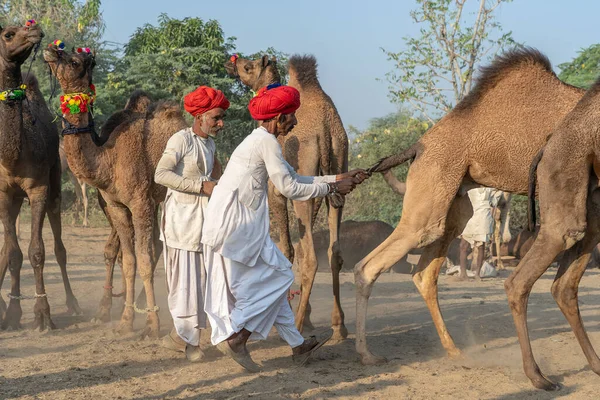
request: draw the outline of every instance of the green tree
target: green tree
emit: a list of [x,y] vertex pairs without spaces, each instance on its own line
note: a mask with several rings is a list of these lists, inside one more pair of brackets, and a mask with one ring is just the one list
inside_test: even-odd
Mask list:
[[[117,62],[113,71],[109,73],[106,88],[106,109],[102,113],[110,113],[123,106],[128,96],[136,89],[141,89],[151,94],[154,99],[167,99],[183,103],[184,95],[201,85],[211,86],[223,90],[232,105],[227,112],[226,128],[217,141],[220,155],[226,157],[253,128],[254,124],[247,110],[247,104],[251,97],[249,89],[237,82],[237,80],[227,75],[224,64],[229,54],[235,51],[235,38],[226,36],[217,20],[205,21],[199,18],[185,18],[181,20],[171,18],[161,13],[156,26],[147,24],[137,29],[124,48],[124,57]],[[267,53],[283,56],[272,48]]]
[[476,2],[467,2],[467,0],[417,0],[418,8],[410,12],[413,21],[421,26],[419,37],[405,37],[405,51],[394,52],[383,49],[389,60],[395,63],[394,69],[386,75],[392,101],[400,103],[409,103],[413,109],[432,123],[441,115],[445,114],[470,91],[473,81],[473,75],[480,62],[495,54],[499,50],[514,43],[510,32],[504,34],[493,13],[502,4],[513,0],[480,0]]
[[589,88],[596,80],[600,75],[600,44],[594,44],[587,48],[580,50],[577,57],[570,62],[561,64],[558,66],[561,71],[559,78],[565,82],[578,87]]

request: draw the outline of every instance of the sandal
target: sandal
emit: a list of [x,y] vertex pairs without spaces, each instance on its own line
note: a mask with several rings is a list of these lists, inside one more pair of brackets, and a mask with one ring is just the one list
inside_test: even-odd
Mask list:
[[250,372],[256,373],[261,371],[261,367],[253,361],[249,353],[246,350],[244,353],[240,353],[234,352],[229,344],[226,340],[221,342],[216,345],[217,349],[222,353],[229,356],[240,365]]
[[318,341],[316,336],[312,336],[307,340],[316,342],[309,350],[303,353],[295,355],[291,355],[293,360],[298,366],[302,366],[306,364],[306,363],[314,353],[328,341],[330,340],[333,335],[333,330],[331,329],[326,332],[320,335],[320,339],[319,337]]

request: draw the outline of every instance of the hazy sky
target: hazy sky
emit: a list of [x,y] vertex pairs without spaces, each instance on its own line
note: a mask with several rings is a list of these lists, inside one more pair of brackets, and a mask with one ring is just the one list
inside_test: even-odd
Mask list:
[[[231,0],[227,1],[181,0],[170,1],[144,0],[103,0],[102,5],[106,26],[105,40],[125,43],[136,28],[146,23],[156,24],[158,15],[164,12],[175,19],[187,16],[218,20],[227,36],[237,36],[237,50],[249,53],[272,47],[287,53],[310,53],[315,55],[319,63],[319,78],[324,89],[333,99],[345,124],[365,128],[371,118],[382,116],[398,108],[389,101],[387,83],[378,81],[392,68],[381,48],[396,51],[403,49],[403,37],[417,34],[419,27],[412,22],[408,12],[416,7],[414,0],[357,0],[244,1]],[[547,54],[554,66],[572,59],[578,50],[599,41],[595,29],[600,3],[596,1],[532,0],[516,0],[502,6],[498,13],[498,19],[505,31],[512,31],[516,41],[535,47]]]

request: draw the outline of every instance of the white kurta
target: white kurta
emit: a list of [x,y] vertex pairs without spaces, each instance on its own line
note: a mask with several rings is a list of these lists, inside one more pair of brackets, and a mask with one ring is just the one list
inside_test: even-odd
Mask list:
[[205,209],[208,203],[208,196],[200,194],[202,182],[210,180],[214,162],[215,150],[214,141],[210,138],[204,139],[194,134],[190,127],[174,134],[169,141],[156,169],[155,182],[168,187],[167,194],[163,207],[163,214],[161,228],[161,239],[164,243],[164,255],[168,294],[168,304],[177,334],[188,344],[198,346],[200,338],[200,329],[206,328],[206,315],[204,311],[204,293],[206,284],[204,262],[202,255],[201,235]]
[[269,233],[269,211],[267,199],[267,184],[269,177],[277,189],[285,196],[293,200],[306,200],[327,195],[329,189],[326,183],[335,181],[335,176],[308,177],[297,175],[291,166],[284,160],[280,146],[275,137],[261,127],[254,130],[234,151],[226,168],[210,199],[206,212],[211,218],[205,222],[202,234],[207,277],[211,284],[207,287],[205,307],[213,332],[211,340],[215,345],[244,328],[253,332],[252,339],[265,339],[274,323],[284,339],[293,347],[299,345],[303,339],[295,327],[292,312],[286,299],[286,294],[293,281],[290,263],[271,240]]
[[494,222],[492,214],[492,198],[496,189],[483,187],[471,189],[467,192],[473,208],[473,215],[465,227],[461,236],[468,242],[473,245],[477,242],[485,243],[489,242],[493,233],[493,226]]

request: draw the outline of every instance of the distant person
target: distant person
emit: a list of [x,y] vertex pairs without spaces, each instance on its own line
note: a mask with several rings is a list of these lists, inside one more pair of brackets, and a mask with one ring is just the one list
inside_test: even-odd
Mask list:
[[468,195],[473,208],[473,215],[465,227],[461,235],[460,256],[460,268],[459,279],[467,279],[467,257],[469,246],[472,248],[473,259],[471,269],[475,276],[475,279],[480,279],[480,273],[485,257],[485,251],[486,245],[490,242],[493,235],[494,223],[492,212],[493,204],[495,200],[494,193],[498,190],[491,188],[482,187],[469,190]]
[[210,218],[205,223],[202,236],[207,275],[210,284],[207,288],[205,308],[212,328],[212,343],[249,371],[255,372],[261,369],[252,359],[245,345],[249,338],[260,340],[266,339],[272,327],[276,327],[279,334],[291,347],[294,361],[302,364],[333,335],[331,330],[321,337],[304,339],[296,327],[293,313],[286,297],[294,279],[291,264],[273,243],[269,235],[269,208],[267,202],[267,183],[269,178],[283,195],[293,200],[306,200],[334,193],[347,194],[368,176],[363,170],[356,170],[339,175],[323,176],[299,176],[284,159],[277,137],[287,135],[297,123],[295,112],[300,107],[300,94],[295,88],[274,84],[260,89],[248,106],[252,118],[260,125],[249,134],[235,150],[210,200],[206,211]]
[[168,293],[168,303],[174,326],[170,333],[163,338],[163,346],[178,351],[184,351],[189,361],[198,361],[204,357],[199,345],[201,329],[206,328],[206,317],[203,298],[206,282],[201,240],[201,233],[209,197],[212,193],[220,174],[220,167],[215,156],[215,144],[213,139],[224,126],[223,118],[230,104],[221,91],[205,86],[201,86],[184,97],[184,108],[195,118],[192,127],[177,132],[169,140],[156,169],[154,181],[168,188],[163,207],[163,215],[161,231],[161,239],[164,243],[165,265]]

